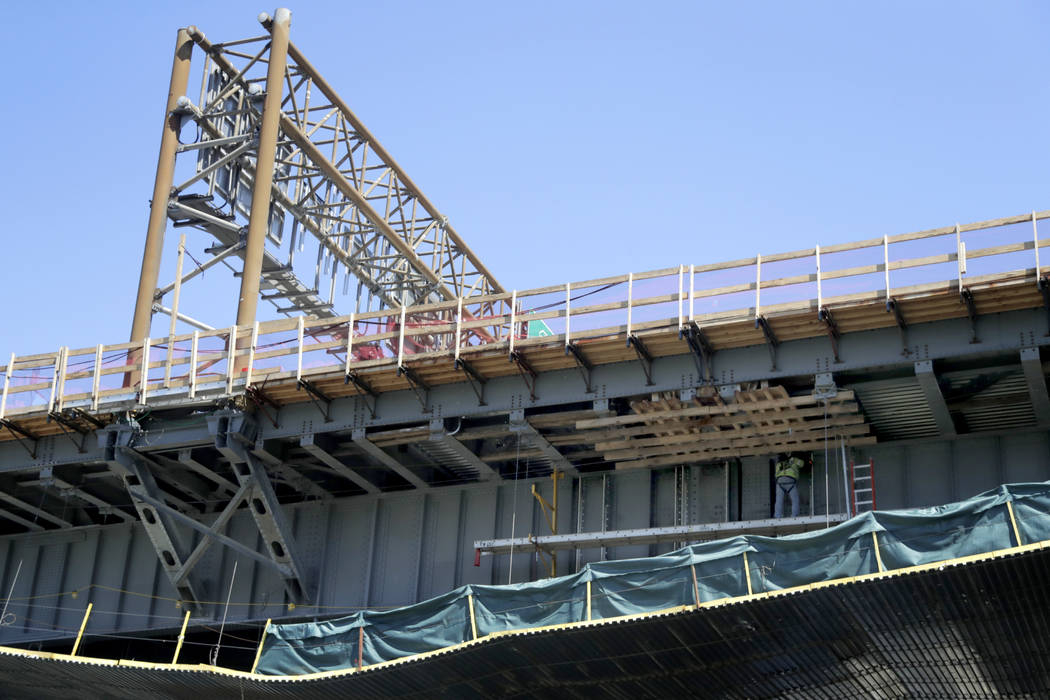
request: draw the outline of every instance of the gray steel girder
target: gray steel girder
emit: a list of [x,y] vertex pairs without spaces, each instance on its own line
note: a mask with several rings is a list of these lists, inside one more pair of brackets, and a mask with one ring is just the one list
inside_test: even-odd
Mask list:
[[429,442],[419,444],[431,457],[446,465],[455,465],[463,468],[475,470],[479,480],[500,479],[500,473],[483,461],[457,439],[446,432],[442,419],[435,419],[430,421],[430,431]]
[[387,468],[396,473],[418,489],[430,489],[429,484],[381,448],[367,439],[365,430],[360,429],[352,431],[352,443],[357,449],[382,466]]
[[553,469],[574,476],[580,476],[579,472],[565,456],[560,453],[540,432],[526,421],[523,411],[512,411],[509,425],[510,431],[520,435],[524,445],[540,450],[544,457],[550,461]]
[[[825,337],[783,342],[778,351],[778,371],[770,371],[767,350],[763,345],[719,350],[712,360],[712,373],[715,386],[809,375],[830,371],[845,372],[875,368],[914,368],[913,359],[901,358],[897,328],[842,334],[840,346],[841,363],[835,365]],[[914,359],[936,360],[1009,353],[1015,356],[1020,350],[1050,344],[1050,338],[1032,329],[1043,329],[1046,319],[1042,309],[1030,309],[982,317],[982,342],[979,347],[970,344],[971,332],[967,318],[909,325],[909,347]],[[486,406],[480,406],[467,383],[439,385],[432,388],[430,406],[436,415],[469,417],[510,412],[517,409],[578,403],[587,397],[581,393],[575,369],[541,372],[537,382],[538,399],[532,401],[518,376],[492,378],[486,385]],[[331,406],[332,423],[315,424],[316,411],[310,403],[283,405],[280,428],[265,423],[259,427],[259,441],[298,438],[306,434],[374,428],[429,420],[410,390],[383,393],[383,412],[374,417],[360,396],[335,399]],[[653,386],[647,386],[645,376],[635,361],[595,366],[593,381],[603,399],[693,388],[703,381],[690,353],[684,347],[681,355],[653,358]],[[105,461],[101,450],[78,453],[76,447],[60,436],[42,436],[37,456],[32,458],[14,441],[0,443],[0,472],[34,472],[43,467]],[[213,439],[202,423],[147,432],[148,446],[139,445],[141,452],[210,446]]]
[[300,446],[314,457],[343,477],[352,482],[369,493],[379,493],[380,489],[356,470],[348,466],[332,454],[334,447],[330,436],[311,434],[300,437]]

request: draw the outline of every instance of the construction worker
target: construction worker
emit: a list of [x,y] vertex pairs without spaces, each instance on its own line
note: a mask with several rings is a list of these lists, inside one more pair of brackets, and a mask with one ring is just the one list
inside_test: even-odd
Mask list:
[[800,510],[800,499],[798,485],[801,470],[805,465],[804,460],[793,454],[782,453],[776,463],[775,472],[776,489],[774,515],[775,518],[783,518],[784,496],[790,497],[791,503],[792,517],[798,517]]

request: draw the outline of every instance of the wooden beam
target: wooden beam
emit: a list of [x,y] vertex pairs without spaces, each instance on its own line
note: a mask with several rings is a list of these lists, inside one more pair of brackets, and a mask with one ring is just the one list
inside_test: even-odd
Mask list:
[[[676,455],[661,457],[647,458],[616,463],[616,469],[649,468],[720,460],[729,457],[760,456],[771,454],[769,447],[775,452],[782,451],[809,451],[823,449],[825,444],[823,440],[798,443],[785,443],[759,448],[734,448],[726,450],[714,450],[683,455]],[[847,439],[847,446],[859,446],[875,444],[877,440],[873,435]]]
[[[769,448],[764,454],[770,454],[781,451],[778,446],[792,442],[822,439],[825,430],[822,426],[814,429],[778,435],[761,435],[753,437],[722,437],[715,439],[693,441],[692,446],[683,444],[613,450],[604,450],[604,456],[609,461],[673,454],[690,454],[707,451],[718,448],[736,449],[741,448],[749,449],[763,447]],[[857,425],[834,428],[827,431],[828,438],[847,437],[866,435],[871,427],[864,423]],[[725,435],[733,434],[728,431]]]
[[[692,417],[734,414],[749,411],[762,410],[778,408],[790,408],[815,404],[822,400],[812,396],[788,397],[790,398],[756,402],[748,405],[746,409],[736,404],[731,404],[724,406],[710,406],[694,407],[666,412],[665,418],[678,417]],[[576,426],[577,430],[644,423],[653,419],[653,415],[635,415],[623,416],[577,421]],[[847,390],[839,392],[833,403],[837,403],[854,400],[854,392]]]
[[[781,434],[793,434],[824,431],[824,421],[812,420],[773,426],[747,428],[672,436],[660,436],[651,438],[612,440],[594,443],[597,450],[614,450],[626,445],[639,448],[694,443],[712,444],[750,437],[771,437]],[[865,416],[858,414],[829,418],[827,424],[830,430],[850,426],[865,424]]]

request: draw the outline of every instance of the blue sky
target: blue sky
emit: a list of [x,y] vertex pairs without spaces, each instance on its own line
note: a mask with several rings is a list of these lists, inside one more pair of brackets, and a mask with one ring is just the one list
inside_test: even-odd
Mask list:
[[[1048,209],[1047,5],[1035,2],[745,3],[490,2],[310,3],[292,4],[292,38],[439,208],[505,287],[521,289],[656,268],[731,259]],[[184,1],[176,3],[20,3],[6,10],[6,71],[0,152],[4,225],[0,356],[126,341],[138,277],[175,30],[194,23],[215,41],[258,35],[258,3]],[[237,298],[220,284],[208,299],[218,325],[233,323]],[[169,255],[161,282],[174,275]],[[198,258],[204,240],[190,241]]]

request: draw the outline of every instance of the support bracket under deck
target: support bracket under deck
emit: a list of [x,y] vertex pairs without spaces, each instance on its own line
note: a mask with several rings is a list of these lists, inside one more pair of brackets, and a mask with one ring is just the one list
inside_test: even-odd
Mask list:
[[477,371],[475,367],[465,360],[457,357],[454,361],[454,368],[457,370],[462,370],[467,378],[468,382],[478,399],[478,405],[483,406],[487,405],[484,397],[485,388],[488,380]]
[[373,419],[377,418],[377,404],[379,395],[365,379],[363,379],[357,371],[352,370],[347,372],[344,378],[344,383],[348,383],[353,384],[361,396]]
[[699,372],[703,379],[703,383],[708,384],[713,383],[713,371],[712,364],[715,351],[703,331],[697,323],[693,320],[683,331],[688,344],[691,350]]
[[818,313],[818,318],[825,326],[832,347],[835,363],[841,363],[839,350],[840,334],[839,330],[830,309],[826,307],[822,307]]
[[[10,420],[0,418],[0,426],[10,431],[15,437],[17,441],[29,454],[31,458],[35,460],[37,455],[37,448],[39,437],[29,431],[22,428]],[[28,442],[32,442],[32,447],[29,447]]]
[[910,354],[907,341],[907,329],[908,327],[899,303],[896,299],[890,298],[886,303],[887,312],[892,313],[899,333],[902,349],[901,356],[907,356]]
[[652,376],[653,362],[653,357],[645,343],[637,335],[631,334],[627,339],[628,346],[633,348],[646,377],[646,386],[652,386],[654,383]]
[[771,361],[771,371],[777,371],[777,350],[779,346],[779,342],[768,321],[765,316],[758,316],[755,322],[757,327],[761,329],[765,338]]
[[530,397],[534,401],[538,398],[535,390],[536,380],[538,375],[535,370],[519,352],[515,351],[510,353],[509,357],[510,361],[515,363],[521,376],[529,391]]
[[565,353],[572,355],[583,379],[586,393],[593,393],[592,380],[593,365],[586,357],[581,348],[574,342],[570,342],[565,345]]
[[424,413],[429,413],[429,398],[430,386],[422,380],[414,370],[406,366],[400,366],[397,370],[398,376],[404,376],[414,394],[419,402]]
[[301,378],[297,382],[297,390],[301,389],[306,391],[315,406],[323,416],[326,423],[331,422],[331,399],[313,383],[305,379]]
[[972,337],[970,341],[971,344],[976,344],[980,342],[977,332],[977,312],[975,304],[974,295],[971,289],[964,287],[960,293],[961,300],[966,306],[971,329]]

